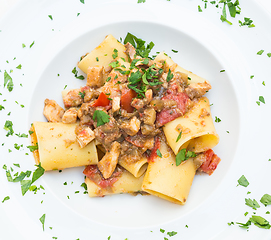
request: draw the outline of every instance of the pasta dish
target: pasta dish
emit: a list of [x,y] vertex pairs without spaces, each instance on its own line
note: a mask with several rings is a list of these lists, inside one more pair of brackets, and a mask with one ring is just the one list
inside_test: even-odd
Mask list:
[[[208,98],[204,96],[212,87],[207,80],[192,73],[178,65],[165,53],[161,52],[155,57],[148,56],[154,44],[150,42],[147,46],[144,41],[128,33],[123,44],[111,35],[106,36],[99,46],[86,55],[82,56],[77,67],[86,74],[86,85],[78,89],[63,90],[62,94],[64,108],[50,98],[45,100],[43,113],[48,122],[32,122],[32,145],[38,147],[34,152],[35,161],[47,171],[81,166],[85,166],[84,172],[89,197],[102,196],[120,193],[132,193],[151,194],[178,204],[185,204],[196,172],[204,172],[211,175],[221,160],[211,149],[218,144],[219,138],[214,126]],[[74,68],[76,76],[79,72]]]

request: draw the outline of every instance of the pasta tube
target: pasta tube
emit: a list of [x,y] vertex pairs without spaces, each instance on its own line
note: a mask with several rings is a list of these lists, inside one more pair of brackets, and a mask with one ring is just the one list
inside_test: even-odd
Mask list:
[[66,168],[75,167],[98,163],[98,157],[96,147],[94,141],[90,142],[86,147],[80,148],[76,140],[75,130],[76,124],[51,123],[47,122],[34,122],[32,128],[34,133],[32,133],[32,141],[34,145],[38,144],[38,153],[34,154],[35,160],[37,164],[41,162],[41,165],[46,171],[51,170],[62,169]]

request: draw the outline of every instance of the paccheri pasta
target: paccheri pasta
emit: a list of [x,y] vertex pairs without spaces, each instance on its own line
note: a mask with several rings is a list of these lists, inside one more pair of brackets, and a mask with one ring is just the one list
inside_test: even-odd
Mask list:
[[32,143],[39,146],[34,153],[35,160],[46,170],[61,169],[80,166],[85,166],[84,175],[90,197],[107,195],[119,193],[148,193],[178,204],[185,204],[195,175],[197,171],[205,172],[211,175],[221,160],[211,149],[218,144],[219,139],[213,123],[208,99],[203,95],[212,88],[208,81],[184,69],[175,63],[163,51],[154,58],[148,56],[154,44],[152,42],[146,46],[144,42],[128,32],[123,44],[116,40],[112,35],[108,35],[101,44],[81,59],[77,66],[87,75],[86,85],[78,89],[66,90],[62,94],[65,110],[53,100],[46,99],[43,113],[49,122],[34,122],[32,126]]

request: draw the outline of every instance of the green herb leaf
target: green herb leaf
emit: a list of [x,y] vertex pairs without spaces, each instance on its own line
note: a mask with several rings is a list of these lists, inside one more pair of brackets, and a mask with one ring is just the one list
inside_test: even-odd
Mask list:
[[173,231],[169,232],[167,232],[167,235],[171,237],[177,234],[177,232]]
[[22,180],[21,182],[20,180],[21,186],[21,190],[23,197],[25,194],[29,189],[31,185],[31,180]]
[[259,101],[265,104],[265,101],[263,96],[259,96]]
[[82,94],[82,92],[79,92],[78,96],[79,94],[83,100],[85,96],[85,90]]
[[2,204],[3,203],[11,198],[8,196],[7,196],[2,200]]
[[84,4],[85,3],[84,0],[80,0],[80,2]]
[[256,200],[254,198],[253,200],[249,198],[247,199],[246,197],[245,202],[245,204],[250,207],[251,207],[255,210],[260,207],[260,206]]
[[184,149],[180,150],[178,154],[176,156],[176,166],[179,166],[184,160],[185,162],[186,150],[187,149]]
[[[39,219],[42,224],[43,230],[44,231],[45,217],[47,215],[43,214]],[[83,0],[79,0],[81,1]]]
[[116,49],[113,50],[114,53],[112,55],[113,59],[117,58],[118,56],[118,50]]
[[35,42],[34,40],[30,45],[29,47],[32,48]]
[[167,79],[167,83],[168,82],[172,79],[174,75],[173,74],[172,72],[171,74],[171,69],[169,69],[167,77],[166,81]]
[[145,0],[138,0],[137,4],[138,3],[145,3],[147,1]]
[[72,71],[72,72],[77,79],[83,80],[86,78],[82,75],[78,76],[78,72],[75,66]]
[[182,134],[182,131],[181,131],[178,136],[176,140],[177,143],[181,138]]
[[4,76],[4,87],[8,86],[7,87],[7,88],[10,93],[13,89],[13,85],[14,87],[13,81],[11,77],[7,72],[5,69]]
[[198,7],[198,12],[202,12],[201,6],[199,4]]
[[261,50],[257,52],[257,55],[262,55],[264,51],[265,50]]
[[267,220],[260,216],[256,216],[254,215],[248,220],[251,221],[253,224],[254,222],[254,225],[260,228],[269,229],[271,228],[271,226]]
[[5,130],[9,132],[6,134],[7,137],[11,135],[13,135],[14,131],[13,129],[13,125],[12,121],[8,120],[5,122],[4,129]]
[[33,151],[38,150],[38,144],[37,142],[35,146],[29,145],[31,146],[27,146],[27,147],[30,151],[31,152],[35,152]]
[[238,184],[244,187],[246,187],[250,184],[249,183],[245,176],[243,174],[238,180]]
[[264,194],[260,200],[260,202],[266,206],[269,205],[271,205],[271,195],[268,194]]
[[32,184],[37,180],[44,174],[45,170],[41,165],[41,163],[38,164],[40,165],[36,165],[37,167],[37,168],[33,173],[32,177],[32,181],[31,184]]
[[157,152],[157,157],[158,155],[161,159],[162,157],[162,155],[159,149],[157,149],[156,154]]
[[216,116],[215,117],[215,122],[217,123],[221,122],[221,119]]
[[101,110],[95,110],[93,117],[93,120],[96,120],[97,118],[97,127],[105,124],[109,122],[110,116],[106,113]]
[[48,15],[48,16],[52,21],[53,19],[52,15]]

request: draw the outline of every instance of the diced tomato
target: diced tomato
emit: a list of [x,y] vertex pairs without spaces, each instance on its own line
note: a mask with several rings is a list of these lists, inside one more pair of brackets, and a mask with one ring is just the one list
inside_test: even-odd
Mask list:
[[177,105],[177,108],[167,109],[162,110],[161,112],[157,114],[157,118],[156,121],[159,127],[183,115],[186,111],[186,106],[188,102],[189,98],[187,94],[183,92],[179,92],[181,93],[172,94],[174,93],[169,94],[162,98],[162,100],[172,100],[176,101]]
[[122,173],[123,172],[119,169],[116,169],[116,170],[109,179],[104,179],[97,166],[98,165],[89,165],[87,166],[86,166],[83,172],[86,176],[87,177],[97,185],[102,188],[105,188],[112,187],[114,183],[118,180],[118,178]]
[[211,148],[204,153],[205,160],[202,165],[201,165],[199,169],[204,172],[210,175],[212,174],[217,167],[217,166],[221,160],[213,151]]
[[130,89],[124,89],[123,88],[121,97],[120,102],[121,108],[125,110],[129,113],[132,113],[134,109],[131,105],[132,100],[137,96],[137,94],[134,90]]
[[98,98],[92,105],[92,107],[97,107],[99,106],[108,108],[110,105],[110,101],[106,95],[105,93],[101,92]]
[[160,140],[157,136],[155,139],[155,143],[153,148],[152,148],[150,156],[148,157],[148,161],[150,162],[154,162],[155,160],[156,157],[157,159],[157,149],[160,149],[160,144],[161,146]]

